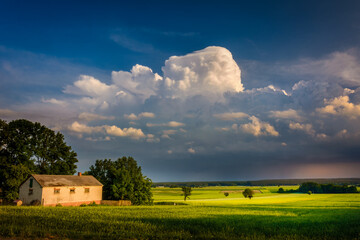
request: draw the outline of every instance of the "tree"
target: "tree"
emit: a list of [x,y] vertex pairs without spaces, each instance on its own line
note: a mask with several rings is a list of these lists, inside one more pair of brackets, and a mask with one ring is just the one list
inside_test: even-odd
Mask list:
[[227,197],[229,196],[229,193],[228,192],[224,192],[224,196]]
[[285,193],[285,190],[283,188],[279,188],[277,192],[280,193]]
[[112,159],[96,160],[95,165],[92,165],[86,174],[92,175],[104,185],[103,190],[104,199],[115,200],[130,200],[134,205],[149,204],[153,203],[151,188],[152,180],[142,175],[141,168],[132,157],[123,157],[118,159],[115,161],[110,161]]
[[306,183],[302,183],[299,188],[299,192],[306,193],[309,191],[311,191],[313,193],[321,193],[323,192],[321,187],[322,186],[317,183],[313,182],[304,182]]
[[246,188],[243,192],[243,196],[246,198],[252,199],[251,198],[253,197],[254,193],[250,188]]
[[64,140],[64,136],[59,132],[56,133],[52,130],[38,123],[34,123],[24,119],[19,119],[7,123],[0,119],[0,189],[2,187],[4,198],[9,201],[18,198],[18,189],[21,183],[27,178],[29,174],[35,173],[40,174],[60,174],[68,175],[76,173],[76,162],[78,162],[76,153],[72,151],[70,146],[67,146]]
[[192,190],[192,189],[191,187],[183,186],[182,189],[183,194],[182,194],[184,197],[184,201],[186,201],[187,197],[188,199],[191,194]]

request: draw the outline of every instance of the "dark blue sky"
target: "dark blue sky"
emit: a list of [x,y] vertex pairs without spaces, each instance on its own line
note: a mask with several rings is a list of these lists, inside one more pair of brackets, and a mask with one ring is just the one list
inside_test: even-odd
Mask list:
[[[211,45],[222,46],[228,49],[239,58],[267,61],[289,60],[301,57],[319,57],[330,52],[346,50],[350,47],[358,46],[360,41],[359,26],[360,18],[358,1],[198,1],[68,1],[2,1],[0,25],[1,33],[0,44],[9,47],[68,59],[75,62],[109,70],[120,68],[127,69],[137,63],[145,65],[157,70],[170,55],[182,55]],[[119,34],[126,36],[124,47],[113,41],[110,36]]]
[[124,155],[134,156],[141,164],[145,173],[155,181],[208,180],[224,180],[301,177],[358,177],[360,139],[360,1],[76,1],[3,1],[0,5],[0,118],[8,120],[24,118],[39,122],[62,132],[79,156],[79,170],[84,171],[98,158],[115,158]]

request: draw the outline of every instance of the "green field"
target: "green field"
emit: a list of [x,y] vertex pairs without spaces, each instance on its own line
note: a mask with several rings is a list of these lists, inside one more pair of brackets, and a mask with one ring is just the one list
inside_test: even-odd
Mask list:
[[[241,191],[244,187],[207,187],[194,189],[190,200],[185,201],[187,205],[178,205],[183,202],[180,188],[157,188],[153,189],[155,204],[172,204],[168,205],[118,207],[99,206],[87,207],[0,207],[0,236],[24,238],[51,238],[60,239],[64,238],[79,239],[300,239],[360,239],[360,194],[276,194],[278,187],[252,187],[258,192],[252,200],[243,198]],[[228,197],[224,196],[223,191],[231,193]],[[287,189],[297,187],[283,187]]]

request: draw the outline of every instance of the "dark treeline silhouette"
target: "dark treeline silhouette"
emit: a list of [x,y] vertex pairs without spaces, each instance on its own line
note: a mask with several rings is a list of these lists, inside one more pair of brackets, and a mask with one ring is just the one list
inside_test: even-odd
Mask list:
[[320,184],[313,182],[308,182],[301,184],[298,191],[302,193],[306,193],[310,191],[313,193],[358,193],[357,188],[354,186],[341,185],[327,184]]
[[152,183],[152,187],[164,186],[165,187],[177,188],[185,186],[190,187],[196,187],[219,186],[267,186],[290,185],[299,185],[305,182],[315,182],[319,184],[323,184],[346,185],[356,185],[360,186],[360,178],[338,178],[336,179],[277,179],[265,180],[243,181],[213,181],[191,182],[164,182]]
[[304,182],[306,183],[302,183],[298,189],[296,189],[284,190],[283,188],[279,188],[278,193],[297,193],[295,192],[302,193],[358,193],[356,186],[341,185],[327,184],[319,184],[315,182]]

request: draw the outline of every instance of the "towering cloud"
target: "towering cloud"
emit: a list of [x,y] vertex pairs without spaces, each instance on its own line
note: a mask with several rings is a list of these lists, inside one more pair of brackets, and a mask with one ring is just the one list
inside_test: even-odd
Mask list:
[[130,95],[140,99],[143,101],[148,98],[152,95],[156,95],[160,85],[162,81],[162,77],[156,73],[155,73],[148,67],[137,64],[129,72],[123,71],[117,71],[119,72],[113,71],[112,74],[112,79],[114,83],[119,89],[116,95],[125,96]]
[[164,73],[165,88],[168,96],[183,98],[196,95],[208,96],[216,100],[222,97],[224,92],[240,92],[244,90],[241,80],[241,73],[240,69],[234,60],[231,53],[226,48],[212,46],[183,56],[171,56],[165,63],[165,65],[162,69]]

